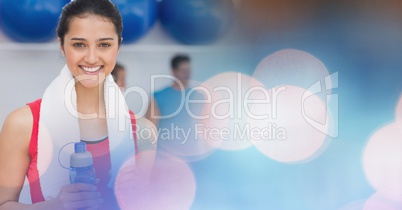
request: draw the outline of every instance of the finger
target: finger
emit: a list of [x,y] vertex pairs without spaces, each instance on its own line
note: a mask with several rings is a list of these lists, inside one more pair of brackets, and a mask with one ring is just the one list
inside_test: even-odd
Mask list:
[[87,191],[95,191],[97,189],[96,186],[90,184],[82,183],[77,183],[69,185],[68,185],[64,187],[65,192],[74,193],[74,192]]

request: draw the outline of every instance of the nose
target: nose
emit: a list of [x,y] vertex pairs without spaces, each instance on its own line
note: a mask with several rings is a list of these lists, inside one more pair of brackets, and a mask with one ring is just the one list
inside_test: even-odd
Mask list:
[[92,48],[88,48],[85,58],[85,61],[90,64],[94,64],[98,62],[99,58],[98,56],[96,47],[90,47]]

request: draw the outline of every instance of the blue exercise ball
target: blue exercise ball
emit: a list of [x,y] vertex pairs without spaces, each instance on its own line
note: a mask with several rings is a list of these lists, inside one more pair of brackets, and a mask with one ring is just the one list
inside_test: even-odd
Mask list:
[[20,42],[45,42],[53,39],[56,35],[55,31],[62,8],[70,0],[0,0],[0,26],[6,35],[13,40]]
[[165,30],[172,36],[179,41],[185,44],[208,44],[214,42],[223,34],[230,24],[233,10],[232,0],[163,0],[160,4],[160,20]]
[[113,0],[120,12],[123,20],[123,35],[122,33],[123,40],[123,44],[127,44],[135,41],[139,39],[146,34],[156,21],[158,13],[158,2],[155,0]]

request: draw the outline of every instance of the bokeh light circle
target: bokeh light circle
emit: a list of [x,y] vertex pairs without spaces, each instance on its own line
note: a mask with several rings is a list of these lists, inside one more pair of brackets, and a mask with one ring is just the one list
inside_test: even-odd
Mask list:
[[[262,99],[270,96],[270,103],[253,104],[250,109],[253,110],[253,115],[258,116],[267,116],[261,120],[254,117],[249,118],[250,127],[261,130],[262,135],[251,135],[253,143],[259,151],[271,158],[280,162],[298,162],[311,160],[311,157],[316,157],[316,152],[322,152],[321,148],[325,146],[326,132],[328,132],[328,124],[325,124],[325,119],[329,117],[326,113],[325,105],[317,95],[310,95],[309,92],[302,88],[294,86],[282,86],[269,89],[264,97],[261,92],[252,97]],[[318,124],[323,126],[317,128],[313,122]],[[311,96],[304,98],[302,97],[307,95]]]
[[399,99],[398,103],[396,107],[396,123],[398,123],[400,131],[402,132],[402,93]]
[[[383,189],[377,192],[368,199],[365,203],[363,207],[363,210],[398,210],[402,209],[402,192],[398,186],[394,186],[389,188]],[[396,197],[391,198],[388,196],[392,195]]]
[[195,197],[196,185],[194,174],[189,167],[183,160],[170,156],[165,156],[156,159],[153,169],[150,173],[141,169],[141,167],[135,167],[135,157],[128,160],[119,171],[115,185],[115,192],[118,203],[122,210],[141,209],[148,209],[152,210],[163,209],[173,209],[182,210],[189,209],[191,206]]
[[[58,152],[60,151],[54,151],[54,143],[47,127],[43,125],[39,122],[41,130],[40,130],[42,138],[42,143],[40,144],[44,146],[40,148],[38,143],[38,150],[40,153],[38,151],[38,159],[39,159],[39,155],[42,156],[40,160],[44,160],[38,164],[38,168],[39,176],[42,176],[48,169],[52,160],[58,157]],[[69,155],[68,158],[63,160],[69,160]],[[69,166],[69,161],[68,164],[64,166]],[[62,153],[64,152],[67,150],[63,150]],[[71,153],[67,154],[70,155]]]
[[[37,163],[38,170],[39,176],[38,178],[42,177],[46,173],[49,168],[50,164],[53,159],[57,157],[57,153],[58,152],[54,153],[53,142],[50,134],[46,126],[41,125],[41,132],[43,139],[43,145],[47,145],[46,146],[42,148],[40,153],[38,153],[38,157],[41,156],[40,160],[44,160]],[[32,203],[30,190],[30,182],[28,181],[28,177],[25,177],[24,184],[22,187],[19,197],[19,202],[27,204],[31,204]],[[33,181],[38,181],[36,180],[30,180]]]
[[[398,193],[402,191],[402,135],[397,124],[396,123],[392,123],[375,132],[366,145],[363,156],[363,164],[366,177],[372,187],[379,191],[391,187],[398,186],[400,191],[396,190],[390,191]],[[397,196],[389,193],[388,197],[391,198]],[[385,196],[387,194],[381,193]]]
[[[307,89],[319,82],[322,89],[322,93],[318,94],[324,101],[331,91],[332,87],[332,82],[328,71],[323,63],[319,59],[308,53],[303,51],[292,49],[284,49],[276,52],[266,57],[258,65],[253,76],[261,81],[267,88],[271,88],[282,85],[291,85],[301,87]],[[322,84],[320,81],[324,82],[326,84]]]
[[245,130],[249,128],[247,112],[244,101],[249,98],[254,87],[255,88],[265,89],[262,84],[252,77],[238,72],[226,72],[217,75],[205,81],[201,86],[206,89],[211,101],[204,108],[202,116],[208,116],[207,118],[199,120],[199,124],[203,125],[202,134],[201,131],[199,137],[214,147],[224,150],[232,150],[232,151],[245,149],[252,146],[248,133],[244,133]]

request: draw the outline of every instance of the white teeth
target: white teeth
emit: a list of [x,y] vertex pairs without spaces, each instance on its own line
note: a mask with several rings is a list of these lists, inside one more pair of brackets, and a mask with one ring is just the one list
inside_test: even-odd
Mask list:
[[102,66],[92,67],[87,67],[81,66],[82,68],[83,69],[88,72],[94,72],[98,71],[101,67]]

